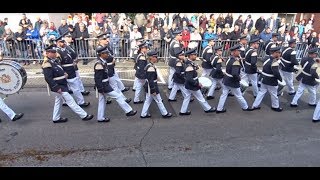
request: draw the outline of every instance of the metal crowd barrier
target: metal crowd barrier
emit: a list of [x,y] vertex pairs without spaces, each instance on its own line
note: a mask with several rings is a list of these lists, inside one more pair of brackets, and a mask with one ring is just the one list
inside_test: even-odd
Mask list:
[[[4,41],[2,38],[0,41],[0,48],[1,54],[4,59],[9,59],[19,61],[43,61],[43,52],[45,43],[39,40],[38,41],[34,40],[28,39],[22,42],[16,40],[12,41]],[[118,38],[113,38],[111,37],[109,42],[113,51],[115,59],[118,61],[133,59],[133,52],[135,49],[135,47],[130,39]],[[96,58],[96,49],[98,42],[97,38],[87,38],[85,39],[75,39],[74,46],[78,54],[78,60],[92,60]],[[169,58],[169,43],[164,40],[157,39],[153,40],[147,40],[150,45],[152,45],[151,48],[159,51],[159,60],[162,61],[167,62]],[[230,47],[231,47],[239,42],[236,40],[218,40],[214,44],[223,46],[223,57],[227,59],[230,54]],[[184,50],[197,47],[199,56],[201,56],[203,48],[204,48],[203,44],[207,40],[202,40],[200,41],[184,41],[182,42]],[[300,43],[300,42],[296,44],[297,58],[299,60],[307,54],[307,50],[311,47],[306,43]],[[263,49],[264,43],[260,43],[258,50],[258,58],[262,59],[264,57],[265,53]],[[287,44],[281,44],[284,48]]]

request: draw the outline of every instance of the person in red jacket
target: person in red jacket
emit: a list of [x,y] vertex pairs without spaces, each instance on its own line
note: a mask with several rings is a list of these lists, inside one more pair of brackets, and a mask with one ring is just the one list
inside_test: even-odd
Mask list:
[[187,30],[183,30],[182,32],[182,36],[183,48],[187,49],[188,47],[188,45],[190,41],[190,32]]

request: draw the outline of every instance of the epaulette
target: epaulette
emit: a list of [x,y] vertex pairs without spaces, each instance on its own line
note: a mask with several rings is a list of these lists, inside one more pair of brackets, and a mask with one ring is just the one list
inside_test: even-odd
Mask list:
[[294,49],[291,53],[291,55],[296,55],[296,51]]
[[212,48],[208,48],[210,49],[206,52],[209,53],[213,53],[213,52]]
[[102,64],[99,62],[96,63],[94,68],[97,70],[99,70],[104,69]]
[[279,66],[279,62],[278,61],[274,61],[276,62],[273,62],[271,66]]
[[234,61],[233,65],[239,65],[240,67],[240,63],[237,59],[236,61]]
[[222,63],[223,61],[220,57],[217,62],[218,63]]
[[188,65],[186,69],[186,71],[193,71],[194,70],[192,66]]
[[48,68],[53,66],[48,62],[46,62],[42,64],[42,68]]
[[316,63],[315,63],[310,67],[313,69],[317,69],[318,68],[318,64]]
[[177,62],[176,66],[182,66],[182,63],[181,62]]
[[155,72],[155,68],[153,66],[149,66],[147,69],[148,72]]
[[255,51],[250,55],[253,56],[257,56],[257,52]]

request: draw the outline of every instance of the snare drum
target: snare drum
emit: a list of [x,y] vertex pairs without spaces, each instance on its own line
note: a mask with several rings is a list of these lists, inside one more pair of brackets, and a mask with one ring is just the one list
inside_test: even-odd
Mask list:
[[212,82],[209,78],[205,77],[199,77],[199,83],[201,83],[204,89],[205,88],[210,88],[212,84]]
[[27,74],[24,68],[18,63],[14,61],[11,61],[5,60],[0,62],[0,93],[2,94],[9,95],[14,94],[18,92],[23,88],[27,81]]

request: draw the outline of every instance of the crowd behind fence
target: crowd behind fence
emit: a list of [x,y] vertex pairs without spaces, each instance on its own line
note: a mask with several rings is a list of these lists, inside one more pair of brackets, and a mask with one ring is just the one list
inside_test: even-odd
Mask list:
[[[41,62],[43,59],[43,54],[45,43],[41,41],[36,41],[27,39],[22,42],[16,41],[6,41],[0,40],[0,49],[3,59],[14,60],[19,62],[32,61],[36,61]],[[74,43],[73,45],[78,54],[78,60],[91,60],[96,58],[97,38],[88,38],[86,39],[75,39]],[[114,54],[114,58],[118,61],[133,59],[133,52],[135,49],[135,47],[131,47],[130,39],[122,39],[120,38],[115,41],[111,41],[110,44]],[[167,62],[169,57],[169,43],[164,40],[148,40],[148,43],[152,45],[151,48],[157,50],[159,53],[159,57],[160,61]],[[223,45],[223,57],[226,58],[231,54],[229,48],[238,43],[240,41],[234,40],[219,40],[215,42],[215,45]],[[184,50],[197,47],[198,49],[198,54],[200,57],[203,49],[202,43],[207,40],[202,40],[200,41],[186,41],[182,42]],[[296,46],[297,56],[296,54],[298,60],[305,56],[309,47],[307,43],[302,43],[298,42]],[[264,43],[260,43],[258,50],[258,58],[261,59],[264,57],[265,53],[263,49]],[[287,47],[287,43],[282,43],[284,44],[279,44],[282,48]]]

